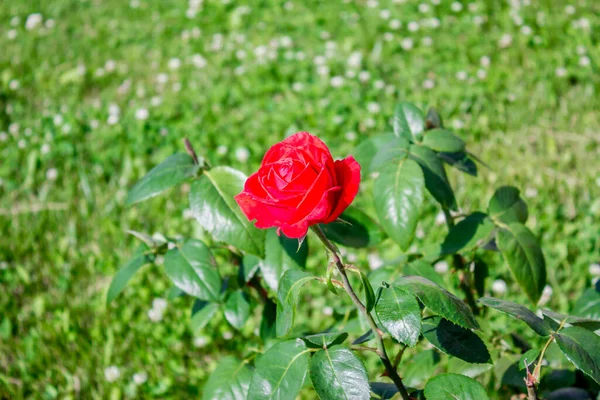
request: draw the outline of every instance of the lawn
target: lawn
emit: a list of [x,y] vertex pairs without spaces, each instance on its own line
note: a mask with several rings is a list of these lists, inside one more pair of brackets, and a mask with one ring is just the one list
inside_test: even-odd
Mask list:
[[[508,183],[520,188],[530,207],[531,227],[541,238],[548,265],[552,307],[564,311],[600,272],[600,209],[600,3],[590,0],[571,1],[477,0],[471,2],[354,0],[335,1],[69,0],[14,0],[0,4],[0,276],[0,398],[16,399],[197,398],[218,357],[244,350],[257,325],[252,321],[238,334],[222,320],[213,321],[200,333],[189,329],[191,298],[168,299],[170,284],[158,265],[146,267],[134,278],[124,293],[107,307],[105,295],[113,275],[136,249],[138,241],[127,230],[171,236],[202,234],[187,210],[186,186],[133,208],[123,206],[128,189],[154,165],[183,148],[184,136],[214,165],[231,165],[248,173],[254,171],[268,146],[301,129],[323,137],[337,159],[348,154],[366,137],[391,130],[390,121],[396,102],[403,100],[438,108],[447,123],[487,165],[476,178],[450,172],[461,210],[475,210],[484,207],[495,186]],[[492,271],[491,278],[508,282],[507,299],[522,296],[506,268]],[[444,233],[433,211],[421,229],[425,239]]]

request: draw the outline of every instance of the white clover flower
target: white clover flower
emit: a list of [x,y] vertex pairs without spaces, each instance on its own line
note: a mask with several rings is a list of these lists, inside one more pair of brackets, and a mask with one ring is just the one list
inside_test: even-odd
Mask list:
[[414,45],[413,39],[409,38],[406,38],[401,41],[401,47],[405,50],[407,51],[412,49]]
[[267,47],[263,45],[259,45],[261,46],[257,46],[254,50],[254,55],[258,58],[260,58],[265,57],[268,51]]
[[10,124],[8,128],[10,133],[14,135],[17,135],[20,129],[20,127],[19,123],[14,122]]
[[346,140],[351,141],[352,141],[356,140],[357,136],[356,132],[352,131],[348,131],[350,132],[346,132],[345,135]]
[[322,312],[325,316],[329,316],[333,315],[334,310],[333,309],[333,308],[329,306],[325,306],[322,311]]
[[380,5],[379,4],[378,0],[368,0],[367,3],[366,3],[369,8],[376,8]]
[[484,23],[486,19],[484,16],[477,15],[473,17],[473,23],[478,26],[480,26]]
[[25,23],[25,28],[28,30],[32,30],[42,23],[43,18],[41,14],[39,13],[33,13],[28,16]]
[[389,23],[389,25],[390,29],[394,30],[398,30],[402,25],[401,21],[397,19],[392,19]]
[[344,85],[344,78],[341,76],[335,76],[331,78],[330,83],[332,87],[337,88],[338,88]]
[[356,72],[353,70],[347,70],[345,74],[346,77],[350,79],[352,79],[356,77]]
[[567,5],[565,8],[565,13],[569,15],[571,15],[575,14],[576,10],[576,8],[572,5]]
[[528,198],[533,198],[537,197],[538,193],[537,189],[531,187],[527,187],[525,191],[525,196]]
[[51,168],[46,171],[46,179],[50,181],[54,181],[56,180],[58,176],[58,172],[56,168]]
[[18,80],[14,79],[12,79],[9,83],[9,88],[14,91],[18,89],[20,86],[20,82]]
[[151,321],[156,323],[161,321],[163,318],[163,313],[161,310],[153,308],[152,308],[147,312],[148,317]]
[[119,116],[117,115],[112,114],[111,116],[110,114],[107,120],[107,124],[110,125],[116,125],[119,121]]
[[208,339],[204,336],[199,336],[194,338],[193,343],[194,347],[199,348],[205,347],[208,342]]
[[512,36],[509,34],[503,34],[498,43],[501,48],[505,48],[509,47],[512,43]]
[[301,61],[305,60],[306,56],[304,52],[300,51],[297,51],[295,55],[296,60]]
[[287,1],[284,5],[284,9],[288,10],[288,11],[293,9],[294,5],[293,4],[291,1]]
[[576,51],[578,55],[582,56],[586,54],[586,52],[587,52],[585,47],[580,45],[581,46],[577,46]]
[[380,18],[386,20],[390,18],[391,14],[390,10],[384,9],[380,11]]
[[97,129],[99,126],[99,121],[95,119],[94,119],[90,121],[90,125],[91,129]]
[[547,304],[550,300],[552,296],[553,292],[552,286],[546,285],[543,290],[542,294],[539,301],[538,300],[538,305],[541,306]]
[[372,270],[378,269],[384,265],[384,261],[383,260],[378,253],[374,252],[372,252],[368,254],[367,259],[369,267]]
[[23,149],[25,148],[27,143],[26,142],[24,139],[20,139],[22,140],[19,140],[17,144],[18,146],[18,148]]
[[340,125],[344,120],[343,116],[339,115],[335,115],[332,119],[332,122],[336,125]]
[[299,92],[303,90],[304,86],[305,85],[301,82],[294,82],[292,85],[292,90],[296,92]]
[[8,134],[5,132],[0,132],[0,142],[4,142],[8,140]]
[[136,110],[135,115],[136,119],[140,120],[141,121],[147,120],[149,116],[149,112],[148,110],[144,108],[139,108],[141,109]]
[[435,219],[435,224],[438,225],[442,225],[446,223],[446,219],[445,214],[441,211],[437,213]]
[[425,232],[423,228],[419,226],[418,226],[416,230],[415,235],[418,239],[423,239],[425,236]]
[[48,154],[50,151],[50,145],[46,143],[45,143],[41,146],[40,150],[41,154]]
[[431,37],[427,36],[422,38],[422,44],[427,47],[431,46],[433,43],[433,39]]
[[242,147],[238,148],[237,148],[235,152],[235,156],[238,161],[242,163],[246,163],[248,160],[250,156],[250,152],[247,148]]
[[437,18],[433,17],[428,20],[427,21],[428,26],[435,29],[436,28],[437,28],[441,25],[441,21]]
[[358,79],[362,82],[364,83],[368,81],[370,79],[371,75],[368,71],[361,71],[358,75]]
[[234,336],[232,332],[230,331],[225,331],[222,336],[226,340],[231,340],[233,337]]
[[579,65],[582,67],[586,67],[590,66],[591,62],[590,58],[586,56],[581,56],[579,60]]
[[196,68],[201,69],[205,67],[206,67],[207,63],[206,59],[201,55],[199,54],[194,54],[192,57],[192,63]]
[[367,118],[363,123],[366,128],[371,128],[375,127],[376,123],[376,121],[372,118]]
[[558,77],[564,77],[566,76],[568,72],[566,68],[563,67],[559,67],[555,69],[555,75]]
[[416,22],[414,21],[412,21],[408,23],[407,27],[410,32],[415,32],[419,30],[419,24]]
[[442,274],[444,274],[448,272],[449,270],[449,266],[447,262],[448,261],[442,260],[440,261],[439,261],[434,265],[434,269],[437,273]]
[[496,279],[492,284],[492,285],[491,289],[494,294],[498,295],[502,295],[506,293],[508,288],[508,287],[505,281],[501,279]]
[[459,81],[463,81],[467,79],[467,72],[465,71],[459,71],[456,73],[456,77]]
[[600,263],[591,263],[588,270],[591,276],[600,276]]
[[317,67],[317,74],[321,76],[328,76],[330,71],[328,66],[324,65],[321,65]]
[[47,21],[46,19],[45,25],[47,29],[51,29],[54,28],[55,24],[55,21],[52,19],[48,19]]
[[478,4],[476,3],[469,3],[468,8],[470,12],[474,12],[478,10]]
[[321,55],[318,55],[314,57],[313,62],[315,65],[320,66],[325,65],[326,63],[326,59],[325,57]]
[[15,15],[12,19],[11,17],[10,24],[12,26],[16,26],[20,24],[20,17],[16,16]]
[[489,56],[482,56],[480,59],[480,65],[485,68],[487,68],[490,66],[491,62],[491,60]]
[[111,382],[113,382],[120,378],[120,371],[118,367],[116,366],[109,366],[104,370],[104,374],[106,381]]
[[358,51],[351,53],[347,61],[348,67],[357,69],[361,67],[362,61],[362,53]]
[[131,0],[130,3],[130,8],[135,9],[139,8],[140,6],[140,1],[138,0]]
[[228,147],[224,145],[219,145],[216,150],[218,155],[225,155],[228,151]]
[[373,113],[371,114],[376,114],[380,112],[381,108],[379,104],[375,102],[370,102],[367,104],[367,108],[368,112]]
[[453,128],[458,130],[463,129],[465,125],[464,122],[458,119],[454,119],[452,123]]
[[14,29],[12,29],[7,31],[7,38],[10,40],[14,40],[17,36],[17,31]]
[[168,303],[167,302],[164,298],[155,298],[152,303],[152,307],[162,312],[166,309]]
[[483,69],[479,69],[476,73],[478,79],[483,80],[487,78],[487,70]]
[[532,28],[526,25],[525,25],[521,27],[521,33],[526,36],[527,36],[531,35],[533,31]]
[[459,12],[463,9],[463,5],[459,2],[453,2],[451,5],[451,10],[455,12]]
[[419,12],[424,13],[428,13],[430,10],[430,5],[426,3],[420,3],[418,7]]
[[172,70],[176,70],[180,68],[181,66],[181,60],[178,58],[171,58],[168,62],[168,68]]
[[380,90],[383,89],[385,86],[385,82],[382,80],[376,80],[374,83],[375,90],[376,89]]
[[394,38],[393,34],[390,32],[385,32],[383,36],[384,40],[388,42],[391,42]]
[[144,371],[140,371],[142,372],[135,373],[133,376],[133,380],[134,384],[138,385],[142,385],[146,382],[148,378],[148,374]]
[[234,74],[238,76],[239,76],[243,75],[246,71],[245,67],[242,64],[234,69]]
[[433,89],[435,85],[435,82],[431,79],[425,79],[423,83],[423,88],[427,90]]

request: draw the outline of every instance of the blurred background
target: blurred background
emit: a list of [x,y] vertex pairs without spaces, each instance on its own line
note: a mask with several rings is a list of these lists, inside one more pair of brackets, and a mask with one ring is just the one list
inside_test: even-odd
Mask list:
[[[186,136],[213,165],[229,164],[248,173],[255,169],[269,145],[296,131],[304,129],[323,138],[338,158],[352,153],[353,147],[369,136],[389,131],[395,102],[403,100],[437,108],[448,126],[467,141],[469,148],[489,165],[475,178],[449,171],[462,210],[482,209],[496,186],[509,183],[520,188],[530,207],[530,226],[541,238],[549,267],[548,303],[562,311],[600,275],[600,95],[600,3],[593,0],[478,0],[468,1],[426,0],[262,1],[206,0],[18,0],[0,2],[0,398],[195,398],[221,355],[240,351],[254,334],[255,322],[238,333],[217,318],[201,332],[189,331],[190,298],[167,299],[169,284],[159,265],[146,267],[137,274],[123,294],[106,307],[106,291],[113,275],[138,246],[126,230],[172,235],[196,235],[198,228],[187,212],[186,186],[132,208],[123,208],[126,191],[153,166],[174,152],[183,151],[182,138]],[[506,269],[492,273],[494,295],[508,297],[518,292]],[[436,224],[434,206],[420,230],[422,240],[446,229]],[[315,299],[329,314],[334,312],[325,299]]]

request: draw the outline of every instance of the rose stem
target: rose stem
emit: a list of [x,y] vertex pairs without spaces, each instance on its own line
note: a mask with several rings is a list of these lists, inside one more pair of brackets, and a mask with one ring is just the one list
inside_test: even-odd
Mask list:
[[379,351],[378,354],[389,376],[395,384],[404,400],[409,400],[410,397],[400,377],[390,361],[387,354],[383,340],[383,334],[379,329],[375,321],[364,305],[357,296],[349,281],[344,265],[337,251],[336,246],[331,243],[318,225],[314,225],[312,228],[319,238],[325,245],[327,249],[333,257],[335,264],[341,276],[344,288],[356,306],[363,314],[366,318],[369,325],[375,334]]
[[[461,271],[460,282],[460,287],[465,294],[466,300],[471,309],[475,315],[479,315],[479,309],[476,303],[470,283],[471,281],[469,268],[465,264],[463,258],[458,254],[454,254],[452,260],[453,260],[453,264],[456,269]],[[443,207],[443,211],[445,216],[446,223],[449,230],[455,226],[453,218],[448,208]]]

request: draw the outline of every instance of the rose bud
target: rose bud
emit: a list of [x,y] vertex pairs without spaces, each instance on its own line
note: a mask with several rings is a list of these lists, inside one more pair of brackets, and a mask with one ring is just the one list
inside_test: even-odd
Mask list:
[[334,161],[328,148],[320,139],[306,132],[298,132],[285,140],[272,146],[265,155],[258,171],[250,176],[245,183],[244,190],[234,198],[248,219],[255,220],[256,227],[261,228],[278,227],[278,233],[283,232],[288,238],[301,238],[306,235],[309,227],[316,224],[325,224],[335,221],[342,212],[352,203],[359,189],[360,177],[360,166],[352,156]]

